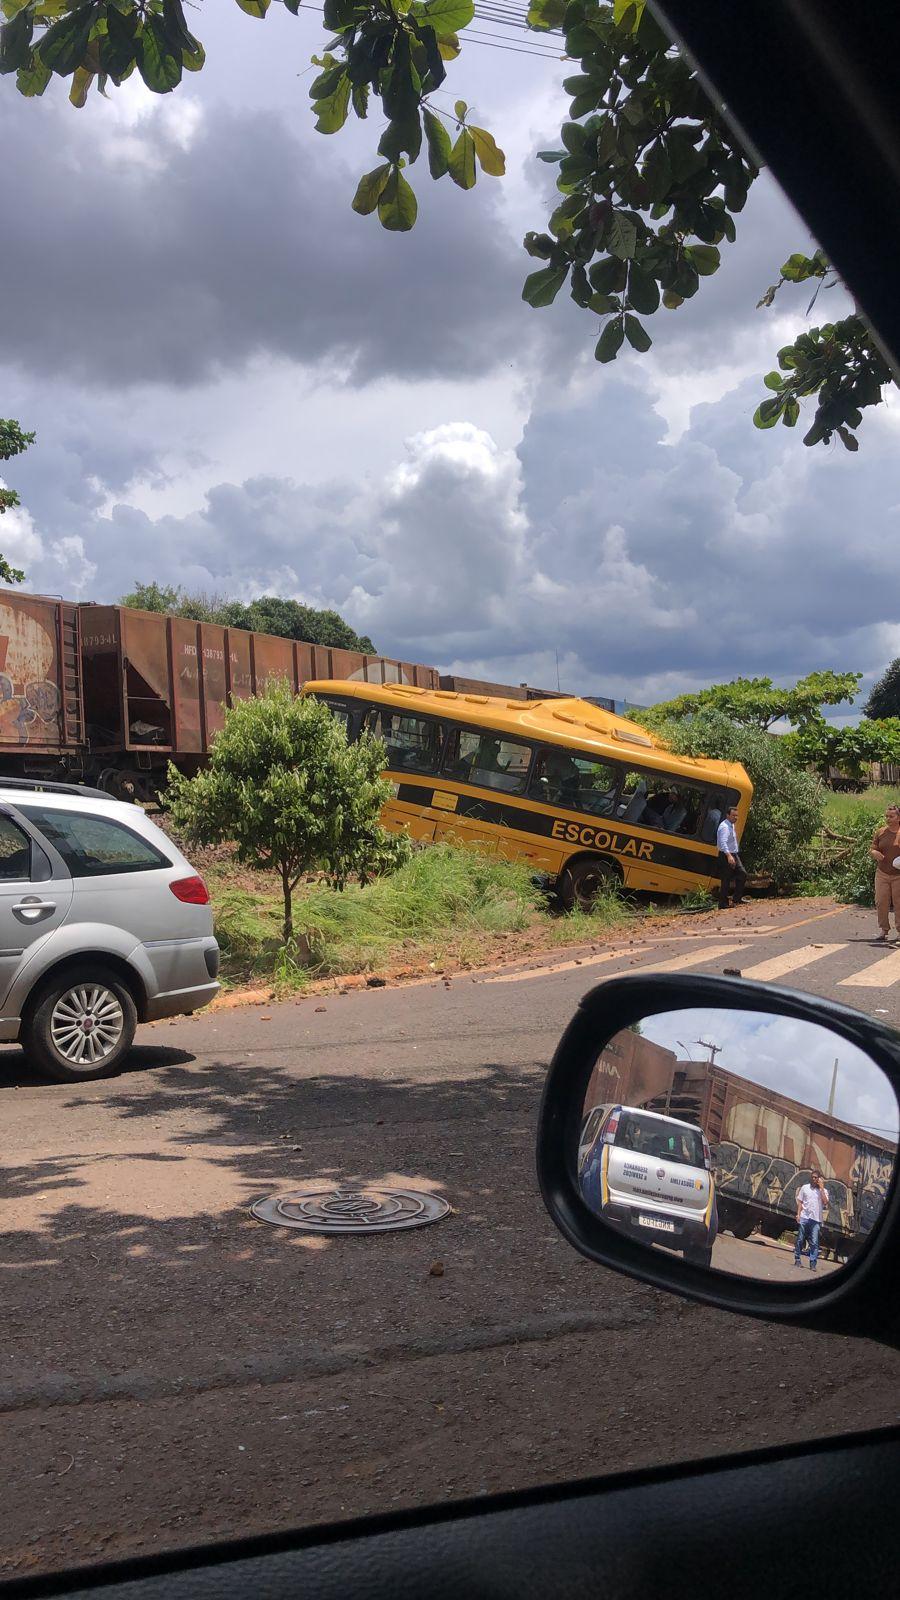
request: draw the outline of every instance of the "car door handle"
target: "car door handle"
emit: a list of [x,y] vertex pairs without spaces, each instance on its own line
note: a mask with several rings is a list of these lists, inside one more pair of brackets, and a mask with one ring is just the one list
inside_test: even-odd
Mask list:
[[27,923],[33,923],[44,919],[56,910],[56,903],[44,900],[37,896],[28,896],[12,905],[13,911],[20,921]]

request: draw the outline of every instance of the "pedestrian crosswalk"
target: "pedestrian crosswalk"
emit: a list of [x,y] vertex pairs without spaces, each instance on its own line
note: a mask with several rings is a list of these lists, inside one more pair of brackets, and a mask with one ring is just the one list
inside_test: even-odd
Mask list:
[[[802,945],[749,965],[736,962],[735,966],[743,978],[766,982],[777,982],[852,949],[848,942],[833,942]],[[835,987],[889,988],[900,983],[900,947],[873,958],[871,948],[863,945],[858,952],[861,965],[849,975],[833,978]],[[642,965],[644,971],[669,972],[696,970],[727,956],[736,956],[752,947],[746,943],[696,945],[686,953],[658,962],[651,958]],[[822,977],[828,977],[826,968]]]
[[900,948],[883,956],[868,965],[860,971],[839,981],[839,986],[880,987],[887,987],[900,981]]
[[[577,957],[496,972],[477,980],[490,984],[510,984],[581,971],[588,982],[603,982],[630,973],[641,974],[737,971],[741,977],[765,983],[782,983],[802,989],[805,970],[815,968],[814,981],[819,993],[851,988],[886,990],[900,984],[900,945],[886,951],[883,945],[876,948],[866,940],[818,942],[797,946],[757,961],[760,938],[769,939],[769,929],[748,928],[732,937],[704,944],[702,936],[681,935],[669,940],[648,939],[626,946],[619,945]],[[657,953],[660,943],[664,953],[660,959]],[[591,969],[602,969],[593,976]]]
[[839,944],[823,944],[802,946],[742,969],[742,976],[763,981],[773,981],[848,948],[844,942]]

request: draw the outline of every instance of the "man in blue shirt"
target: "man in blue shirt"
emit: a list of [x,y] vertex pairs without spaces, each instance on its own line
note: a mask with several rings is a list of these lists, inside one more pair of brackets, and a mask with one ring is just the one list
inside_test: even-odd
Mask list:
[[746,872],[741,861],[736,830],[738,811],[733,805],[727,812],[717,829],[718,866],[720,882],[719,909],[727,909],[730,901],[736,906],[741,904],[746,881]]

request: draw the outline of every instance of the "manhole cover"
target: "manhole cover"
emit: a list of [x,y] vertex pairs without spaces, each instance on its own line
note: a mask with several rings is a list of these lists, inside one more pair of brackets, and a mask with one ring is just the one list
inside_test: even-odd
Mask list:
[[305,1231],[336,1233],[362,1233],[400,1230],[426,1225],[442,1219],[451,1210],[448,1202],[432,1194],[408,1189],[367,1185],[361,1188],[330,1188],[316,1185],[261,1199],[252,1204],[251,1213],[260,1220]]

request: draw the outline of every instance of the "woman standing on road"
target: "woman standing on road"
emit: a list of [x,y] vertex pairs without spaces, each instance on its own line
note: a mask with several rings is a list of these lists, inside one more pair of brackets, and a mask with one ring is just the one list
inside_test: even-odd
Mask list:
[[875,879],[875,903],[879,929],[879,941],[886,941],[890,930],[890,913],[893,906],[895,930],[900,935],[900,870],[894,864],[900,853],[900,807],[891,804],[886,810],[884,826],[874,833],[870,855],[876,861]]

